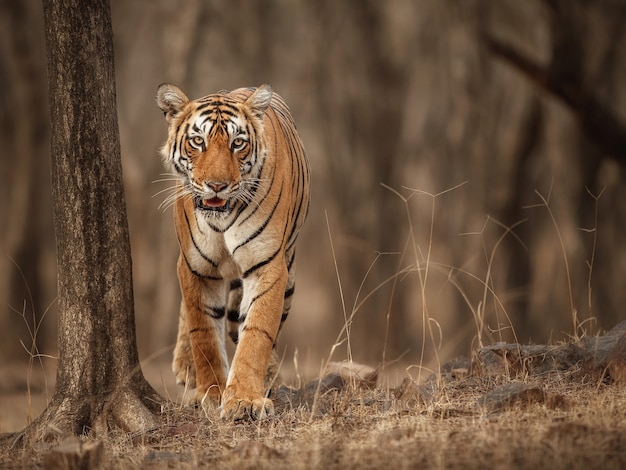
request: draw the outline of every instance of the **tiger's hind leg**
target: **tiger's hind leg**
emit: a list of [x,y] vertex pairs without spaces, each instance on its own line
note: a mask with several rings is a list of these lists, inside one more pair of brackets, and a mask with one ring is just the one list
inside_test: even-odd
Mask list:
[[240,314],[240,309],[243,293],[243,288],[241,279],[236,279],[230,282],[227,305],[228,334],[235,345],[238,343],[239,337],[239,329],[241,325]]

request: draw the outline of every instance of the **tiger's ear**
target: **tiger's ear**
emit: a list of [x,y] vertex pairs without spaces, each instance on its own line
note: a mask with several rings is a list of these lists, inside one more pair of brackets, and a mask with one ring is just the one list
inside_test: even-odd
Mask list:
[[156,100],[159,107],[164,113],[168,124],[176,116],[189,101],[188,97],[177,87],[167,83],[162,83],[157,89],[157,93]]
[[267,108],[270,105],[273,93],[272,88],[269,84],[265,84],[260,86],[249,96],[245,102],[246,104],[257,117],[261,119]]

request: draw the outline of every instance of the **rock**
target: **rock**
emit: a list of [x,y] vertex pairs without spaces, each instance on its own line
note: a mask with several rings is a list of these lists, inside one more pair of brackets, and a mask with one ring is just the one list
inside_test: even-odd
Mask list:
[[[296,389],[283,385],[272,391],[270,396],[278,412],[302,407],[308,410],[312,410],[315,403],[332,392],[340,392],[349,386],[356,388],[365,388],[370,389],[376,387],[378,373],[374,368],[360,364],[345,362],[328,363],[327,372],[322,378],[313,380],[300,389]],[[326,408],[322,406],[316,409],[316,414],[325,414]]]
[[440,367],[440,371],[442,375],[447,374],[454,376],[455,372],[462,371],[467,372],[471,367],[471,363],[470,359],[464,356],[458,356],[448,361]]
[[349,383],[356,387],[363,387],[369,389],[374,389],[377,384],[378,374],[377,370],[369,366],[353,362],[330,362],[327,367],[327,373],[340,375],[346,383]]
[[182,470],[194,468],[197,468],[197,464],[190,455],[178,453],[161,451],[152,451],[145,456],[141,466],[142,470],[149,470],[172,469]]
[[626,385],[626,335],[623,335],[618,341],[607,358],[608,372],[612,380],[619,384]]
[[395,389],[393,393],[396,399],[400,400],[404,406],[414,407],[420,404],[427,404],[433,401],[439,389],[435,380],[430,380],[419,386],[415,381],[408,377],[403,380],[400,386]]
[[314,380],[308,383],[304,388],[304,392],[310,395],[321,394],[325,394],[331,391],[340,391],[345,388],[347,382],[341,375],[334,373],[330,373],[319,379]]
[[101,468],[103,465],[103,445],[101,441],[84,441],[74,436],[72,436],[47,452],[43,460],[45,470],[68,469],[82,469],[89,470]]
[[241,441],[232,449],[231,453],[246,461],[253,461],[261,459],[266,460],[283,457],[281,453],[275,449],[259,441]]
[[395,398],[399,400],[406,406],[414,406],[418,404],[427,404],[432,402],[439,391],[442,384],[463,380],[468,377],[471,366],[471,362],[467,357],[459,356],[447,362],[440,367],[440,372],[431,374],[421,386],[414,380],[408,377],[404,379],[400,386],[393,391]]
[[592,369],[603,369],[607,367],[609,362],[609,358],[620,341],[626,334],[626,319],[617,325],[605,334],[600,336],[586,337],[582,338],[578,343],[585,352],[585,365]]
[[509,375],[524,374],[539,375],[554,371],[563,371],[571,369],[580,363],[586,373],[595,372],[603,372],[606,368],[613,378],[623,382],[626,365],[626,321],[623,321],[603,335],[583,338],[576,342],[557,345],[528,345],[512,344],[501,342],[481,348],[476,354],[475,360],[472,364],[472,371],[487,375]]
[[516,406],[524,406],[536,403],[544,403],[546,399],[546,395],[542,387],[537,385],[521,383],[522,382],[512,382],[499,387],[489,392],[477,400],[475,407],[490,412],[510,409]]
[[528,345],[512,344],[500,342],[480,349],[477,353],[473,369],[485,375],[521,374],[519,373],[542,374],[554,370],[567,370],[585,358],[584,350],[574,343],[569,343],[555,346],[547,345]]

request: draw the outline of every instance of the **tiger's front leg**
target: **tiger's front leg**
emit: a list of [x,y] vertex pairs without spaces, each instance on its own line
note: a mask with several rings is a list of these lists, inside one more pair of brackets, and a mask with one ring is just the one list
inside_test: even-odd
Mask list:
[[273,262],[261,268],[243,279],[244,293],[240,311],[245,315],[240,332],[238,345],[236,349],[225,390],[222,396],[222,418],[236,420],[252,418],[261,419],[274,413],[273,402],[264,396],[264,383],[281,321],[287,277],[287,269],[283,257],[277,256]]
[[[217,405],[225,388],[228,364],[225,347],[225,311],[226,289],[224,281],[199,277],[192,272],[181,255],[178,264],[178,273],[182,296],[181,315],[178,338],[174,358],[174,371],[180,379],[187,371],[182,369],[195,370],[195,401],[208,405],[212,403]],[[194,364],[190,364],[192,358]],[[193,372],[189,375],[193,377]]]
[[176,345],[174,350],[172,368],[178,385],[182,385],[191,389],[196,389],[196,371],[189,338],[189,329],[187,323],[187,315],[184,302],[181,302],[180,310],[178,331]]

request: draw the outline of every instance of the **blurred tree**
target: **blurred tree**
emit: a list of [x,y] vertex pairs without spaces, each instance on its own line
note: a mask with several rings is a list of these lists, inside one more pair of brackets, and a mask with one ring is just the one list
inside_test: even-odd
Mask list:
[[[321,52],[316,63],[315,77],[317,81],[317,113],[322,117],[321,130],[328,169],[324,197],[333,202],[331,213],[331,235],[337,238],[336,252],[348,318],[353,312],[352,307],[375,290],[365,308],[356,314],[350,330],[353,346],[371,361],[380,359],[385,340],[386,315],[391,309],[390,322],[391,340],[387,345],[389,357],[396,357],[408,349],[414,341],[411,329],[406,327],[408,317],[414,316],[407,303],[407,290],[398,290],[390,302],[391,282],[379,287],[398,272],[400,250],[406,235],[404,208],[392,194],[381,187],[380,183],[397,184],[406,156],[401,153],[402,113],[410,78],[410,61],[403,60],[412,53],[409,49],[395,55],[387,14],[388,5],[383,2],[353,0],[338,3],[330,0],[309,5],[318,26],[316,41]],[[378,256],[376,252],[396,252],[395,256],[384,254]],[[337,290],[332,284],[327,288]]]
[[[565,166],[574,175],[579,174],[580,186],[588,190],[579,192],[569,203],[576,226],[591,232],[597,241],[597,230],[606,230],[606,227],[597,227],[597,197],[604,192],[605,185],[601,173],[607,166],[607,160],[626,167],[626,124],[619,115],[618,109],[609,97],[619,92],[617,81],[624,63],[624,51],[620,47],[626,24],[626,4],[609,0],[594,2],[558,0],[541,0],[541,4],[545,7],[550,44],[549,60],[540,61],[534,58],[519,45],[514,45],[486,31],[482,31],[482,38],[491,54],[514,68],[540,90],[564,105],[568,109],[580,131],[574,137],[575,144]],[[611,283],[592,282],[593,266],[590,261],[597,257],[593,251],[583,262],[571,267],[569,306],[574,319],[572,334],[578,335],[591,327],[586,322],[600,312],[604,319],[608,318],[613,310],[611,298],[615,297]],[[523,182],[526,177],[529,158],[539,145],[545,126],[543,106],[535,101],[520,133],[513,160],[516,168],[509,204],[501,211],[502,220],[510,225],[525,217],[522,201],[524,192],[529,190]],[[530,285],[533,279],[528,264],[529,256],[519,244],[508,239],[506,247],[511,261],[507,270],[508,288]],[[546,327],[545,316],[528,310],[532,307],[527,294],[522,300],[524,307],[510,311],[517,320],[519,336],[538,338],[534,333]],[[531,243],[528,227],[516,230],[525,242]],[[574,260],[579,260],[581,256],[569,243],[567,250]],[[620,320],[619,314],[605,326]],[[592,289],[600,293],[592,298]],[[592,250],[599,248],[593,241]],[[587,284],[587,289],[575,288]],[[606,256],[601,248],[600,257]]]
[[[3,357],[8,360],[24,355],[19,339],[29,344],[26,322],[32,327],[39,322],[56,293],[53,288],[55,271],[45,268],[54,250],[53,239],[47,235],[52,232],[51,206],[49,197],[50,175],[48,152],[48,114],[46,102],[45,58],[41,4],[36,0],[0,2],[0,135],[0,341]],[[54,342],[53,330],[54,314],[49,312],[50,318],[39,332],[39,347],[46,351]]]

